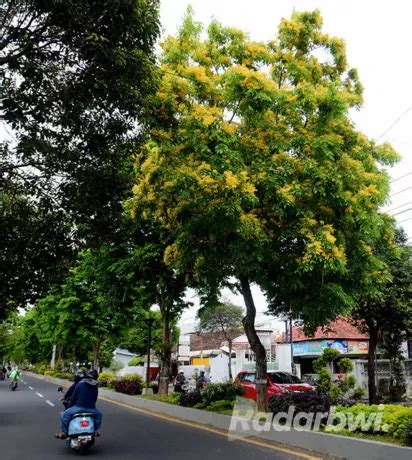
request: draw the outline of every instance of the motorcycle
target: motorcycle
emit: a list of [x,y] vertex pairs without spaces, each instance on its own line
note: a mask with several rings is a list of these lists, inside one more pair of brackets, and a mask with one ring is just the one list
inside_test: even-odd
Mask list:
[[4,381],[6,376],[5,372],[4,371],[0,371],[0,381]]
[[17,379],[13,379],[10,383],[10,388],[13,392],[14,391],[16,390],[18,386],[18,382]]
[[[80,455],[86,455],[89,448],[93,446],[95,442],[94,417],[92,413],[82,412],[74,415],[70,421],[69,425],[68,436],[65,440],[69,447],[75,451]],[[63,393],[63,388],[59,386],[58,391]],[[66,409],[68,403],[63,400],[63,403]]]

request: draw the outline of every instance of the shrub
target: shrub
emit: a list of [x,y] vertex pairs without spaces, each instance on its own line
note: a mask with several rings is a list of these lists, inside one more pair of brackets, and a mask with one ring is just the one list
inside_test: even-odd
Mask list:
[[234,401],[220,400],[213,402],[206,407],[206,410],[210,411],[219,412],[225,410],[229,410],[233,409],[234,405]]
[[132,374],[116,378],[113,383],[113,388],[114,386],[115,391],[126,394],[131,395],[137,395],[142,393],[142,378],[137,374]]
[[160,401],[171,404],[179,405],[180,404],[180,400],[181,394],[176,392],[173,392],[168,395],[160,398]]
[[309,412],[318,413],[326,413],[322,420],[326,421],[328,415],[331,407],[334,401],[328,395],[309,392],[307,393],[293,393],[272,398],[270,402],[270,407],[273,413],[283,412],[287,413],[290,406],[295,406],[294,414],[298,414],[300,412],[311,413]]
[[58,370],[49,369],[44,371],[44,375],[56,378],[69,380],[73,381],[74,379],[73,373],[60,371]]
[[110,365],[110,367],[111,371],[115,374],[119,371],[124,368],[124,364],[118,361],[112,361]]
[[329,389],[329,395],[333,398],[337,398],[342,395],[342,390],[341,385],[337,383],[332,383]]
[[[355,420],[358,415],[361,416],[364,414],[367,420],[371,414],[382,412],[382,419],[379,427],[375,428],[374,423],[371,423],[368,432],[375,433],[386,434],[386,433],[400,440],[411,443],[409,432],[412,415],[412,407],[408,407],[399,405],[377,405],[357,404],[347,408],[338,406],[336,411],[347,415],[352,414],[352,420]],[[362,430],[359,425],[356,430]]]
[[244,388],[238,385],[231,383],[220,383],[218,384],[210,384],[205,387],[202,391],[202,403],[205,407],[210,406],[213,402],[225,400],[230,402],[235,400],[237,396],[244,396]]
[[351,359],[347,358],[341,358],[337,363],[337,365],[340,371],[344,374],[346,374],[352,371],[353,369],[353,364]]
[[196,390],[191,392],[181,394],[179,402],[181,406],[188,407],[193,407],[198,404],[202,402],[202,396],[200,392]]
[[99,374],[98,381],[100,386],[105,387],[113,388],[115,377],[114,373],[110,371],[106,371],[108,372],[103,372]]
[[406,428],[405,433],[405,438],[406,442],[410,445],[412,445],[412,417],[410,417],[409,422]]
[[134,357],[128,362],[128,366],[137,366],[143,363],[144,362],[143,358],[139,357]]
[[42,363],[38,363],[33,366],[32,370],[34,373],[43,374],[47,371],[47,365]]
[[325,368],[321,368],[318,370],[319,380],[319,386],[320,390],[326,393],[330,391],[331,387],[331,383],[332,379],[330,374],[326,368],[325,366]]
[[365,389],[361,387],[357,387],[359,388],[356,388],[353,394],[353,399],[358,400],[362,399],[364,397],[365,393]]
[[72,381],[74,381],[74,375],[71,373],[69,372],[57,371],[54,373],[54,377],[57,378],[64,379]]

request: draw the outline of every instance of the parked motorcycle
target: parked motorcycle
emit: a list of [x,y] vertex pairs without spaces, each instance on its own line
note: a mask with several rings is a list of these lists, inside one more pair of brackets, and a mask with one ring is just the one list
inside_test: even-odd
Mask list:
[[[94,420],[93,413],[83,412],[82,413],[78,413],[73,416],[69,424],[68,436],[66,442],[70,448],[76,451],[80,455],[87,455],[88,449],[92,447],[95,443]],[[63,393],[63,388],[59,386],[58,391]],[[65,408],[67,404],[63,401]]]
[[0,381],[4,381],[6,376],[5,372],[1,371],[0,372]]

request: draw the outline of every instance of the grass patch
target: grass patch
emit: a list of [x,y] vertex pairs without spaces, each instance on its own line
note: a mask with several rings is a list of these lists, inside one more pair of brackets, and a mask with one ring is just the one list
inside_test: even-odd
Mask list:
[[348,437],[360,439],[369,440],[377,442],[382,442],[386,443],[393,444],[403,447],[410,447],[407,442],[405,442],[399,439],[389,435],[365,433],[353,432],[349,430],[344,430],[336,432],[328,432],[323,429],[321,431],[325,434],[329,434]]

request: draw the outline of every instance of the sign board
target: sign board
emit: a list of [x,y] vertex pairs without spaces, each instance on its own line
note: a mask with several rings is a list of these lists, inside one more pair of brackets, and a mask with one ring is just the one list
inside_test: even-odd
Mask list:
[[318,340],[295,342],[293,344],[293,352],[294,356],[315,355],[320,355],[325,348],[332,348],[337,350],[341,354],[368,354],[368,341],[333,339],[329,339],[327,340]]

